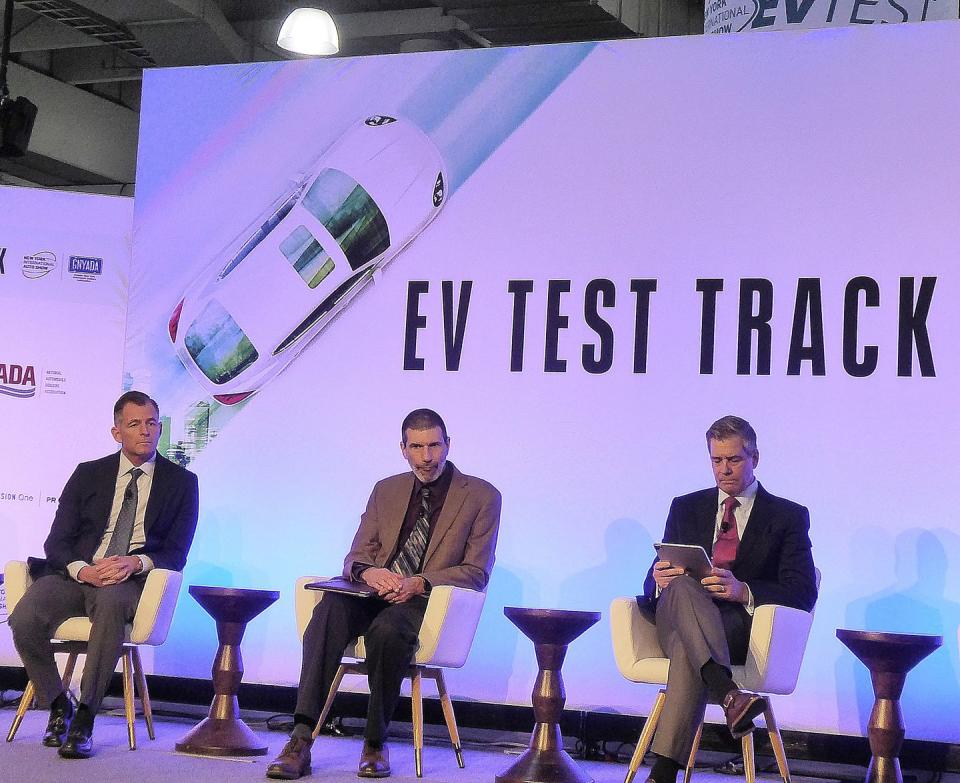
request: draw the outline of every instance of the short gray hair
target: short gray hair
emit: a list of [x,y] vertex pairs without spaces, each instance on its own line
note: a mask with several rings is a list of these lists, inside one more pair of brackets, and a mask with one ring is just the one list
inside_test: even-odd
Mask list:
[[745,449],[748,453],[754,456],[758,456],[757,439],[756,433],[748,421],[733,415],[726,415],[714,422],[705,433],[708,449],[712,440],[723,441],[733,437],[740,437],[743,441]]

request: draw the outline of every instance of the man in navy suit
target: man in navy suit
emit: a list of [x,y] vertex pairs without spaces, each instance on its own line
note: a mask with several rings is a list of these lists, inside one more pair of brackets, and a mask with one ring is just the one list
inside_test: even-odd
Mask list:
[[756,434],[748,422],[735,416],[724,416],[708,428],[706,440],[717,486],[673,499],[663,535],[663,542],[700,545],[712,556],[713,570],[700,581],[665,560],[654,560],[644,585],[644,597],[654,606],[658,640],[670,663],[664,706],[652,747],[656,759],[647,783],[674,783],[677,771],[685,765],[709,698],[722,705],[731,735],[738,738],[754,730],[753,719],[766,708],[766,698],[736,688],[729,666],[745,662],[754,608],[762,604],[780,604],[811,611],[818,595],[809,534],[809,515],[806,507],[768,493],[753,476],[759,461]]
[[[50,707],[50,718],[42,744],[58,748],[62,758],[86,758],[91,755],[93,721],[120,657],[127,623],[132,621],[148,572],[154,568],[182,570],[194,535],[198,514],[198,484],[196,476],[155,453],[162,427],[157,403],[142,392],[130,391],[121,396],[114,407],[113,437],[121,446],[119,453],[78,465],[62,491],[53,525],[44,545],[46,559],[30,568],[35,579],[9,618],[14,642],[42,706]],[[90,617],[92,624],[82,679],[79,705],[74,705],[72,694],[65,692],[55,662],[51,636],[62,621],[81,614]]]

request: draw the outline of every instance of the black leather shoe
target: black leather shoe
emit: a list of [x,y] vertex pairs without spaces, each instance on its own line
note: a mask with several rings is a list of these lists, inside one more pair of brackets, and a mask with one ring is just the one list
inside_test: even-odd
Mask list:
[[60,758],[81,759],[89,758],[92,754],[92,738],[93,718],[85,708],[79,708],[76,712],[65,740],[58,752]]
[[758,694],[740,690],[731,690],[725,696],[722,703],[722,707],[726,718],[727,726],[732,736],[737,739],[751,733],[754,729],[753,719],[762,713],[767,707],[767,698]]
[[49,720],[42,741],[43,746],[60,748],[65,739],[75,712],[76,704],[73,695],[67,691],[64,707],[51,706]]
[[266,776],[273,779],[294,780],[311,773],[311,748],[314,740],[296,736],[291,736],[281,752],[267,768]]
[[381,778],[388,777],[391,773],[389,761],[389,753],[386,744],[379,748],[375,748],[365,741],[363,746],[358,769],[357,777],[372,778]]

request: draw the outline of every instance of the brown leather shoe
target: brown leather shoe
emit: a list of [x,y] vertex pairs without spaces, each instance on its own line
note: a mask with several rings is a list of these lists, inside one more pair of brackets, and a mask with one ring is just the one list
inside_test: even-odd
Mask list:
[[267,768],[266,774],[268,778],[288,780],[295,780],[311,773],[311,748],[314,740],[295,736],[291,736],[281,752]]
[[762,713],[767,707],[767,699],[763,695],[736,689],[728,692],[723,699],[722,706],[725,715],[727,726],[732,736],[737,739],[751,733],[754,729],[753,719]]
[[371,747],[365,740],[361,754],[357,776],[359,777],[374,778],[381,778],[388,777],[391,773],[389,761],[389,753],[386,743],[379,749]]

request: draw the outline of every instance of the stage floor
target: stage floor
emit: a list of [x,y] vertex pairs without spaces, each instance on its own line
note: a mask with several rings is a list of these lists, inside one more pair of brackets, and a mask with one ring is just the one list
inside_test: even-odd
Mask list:
[[[128,750],[125,722],[121,714],[110,712],[98,716],[94,733],[95,755],[90,760],[61,760],[55,751],[39,744],[47,715],[34,709],[28,713],[13,743],[0,742],[0,783],[105,783],[109,781],[145,783],[176,780],[182,783],[212,783],[265,780],[265,767],[286,741],[285,733],[267,730],[259,715],[249,717],[250,724],[269,748],[268,756],[253,758],[207,758],[176,753],[173,746],[199,718],[159,716],[155,719],[156,741],[149,740],[142,719],[137,722],[137,751]],[[499,746],[492,741],[522,740],[514,734],[501,737],[485,737],[486,742],[464,744],[465,770],[457,769],[455,757],[448,744],[433,740],[424,748],[424,781],[446,783],[493,783],[496,774],[511,765],[521,748]],[[313,774],[305,779],[317,783],[354,781],[361,744],[359,737],[320,737],[313,748]],[[417,782],[411,740],[400,737],[390,743],[392,772],[391,780],[401,783]],[[598,762],[579,762],[596,783],[621,783],[626,773],[626,763]],[[856,780],[862,769],[818,770],[816,779],[793,774],[794,783],[821,783],[825,780]],[[736,783],[744,778],[697,770],[695,783]],[[13,708],[0,709],[0,727],[5,735],[14,716]],[[760,774],[758,781],[779,781],[778,775]],[[410,726],[396,723],[398,733],[407,733]],[[636,780],[643,783],[648,769],[642,768]],[[427,727],[429,735],[443,731],[442,727]],[[958,776],[944,775],[956,783]],[[709,759],[717,754],[704,754]]]

